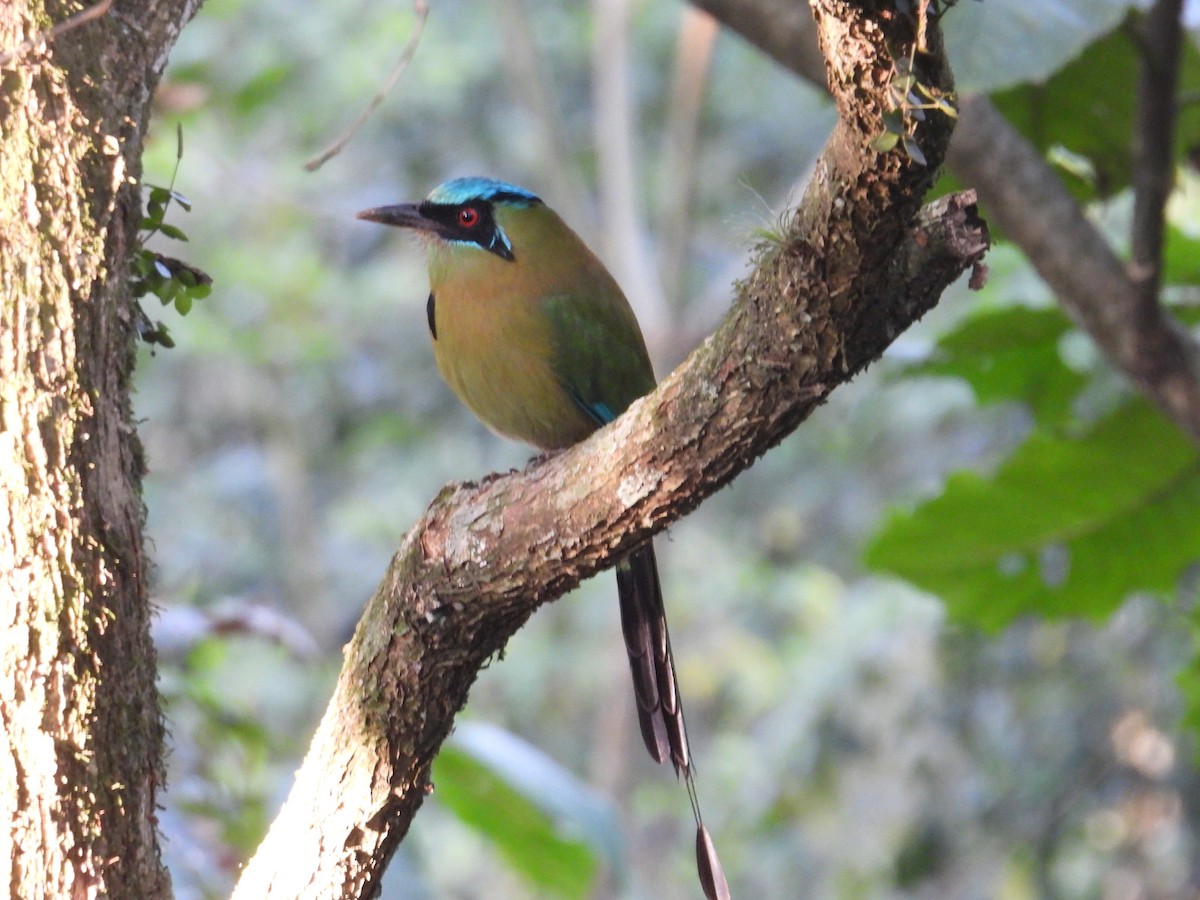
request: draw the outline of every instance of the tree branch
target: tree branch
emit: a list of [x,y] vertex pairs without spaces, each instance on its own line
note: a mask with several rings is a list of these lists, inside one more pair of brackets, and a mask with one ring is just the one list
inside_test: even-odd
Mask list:
[[[879,155],[867,149],[886,107],[891,56],[911,47],[913,22],[895,14],[891,1],[849,3],[825,0],[814,4],[826,52],[837,60],[832,79],[842,121],[829,140],[801,206],[792,215],[778,241],[762,247],[726,321],[678,370],[613,424],[575,448],[519,472],[446,488],[407,535],[350,642],[339,683],[285,807],[240,881],[234,897],[369,896],[429,789],[429,767],[480,669],[541,604],[557,598],[698,505],[797,427],[828,394],[876,359],[893,339],[935,304],[942,290],[982,256],[988,237],[969,196],[947,197],[923,212],[919,205],[935,170],[915,165],[901,152]],[[944,153],[952,123],[936,114],[920,125],[915,136],[935,166]],[[917,75],[932,87],[951,88],[936,33],[932,56],[917,56]]]
[[814,21],[807,8],[809,3],[799,3],[792,0],[691,0],[692,4],[706,11],[773,59],[814,85],[826,87],[826,66],[818,46]]
[[[1166,188],[1161,160],[1144,177],[1147,188],[1141,190],[1144,224],[1134,226],[1145,246],[1133,259],[1153,261],[1135,268],[1150,272],[1152,283],[1135,282],[1103,236],[1063,186],[1057,174],[984,96],[962,100],[959,121],[945,161],[962,182],[977,188],[982,205],[1026,255],[1071,318],[1088,333],[1112,363],[1189,437],[1200,443],[1200,348],[1189,334],[1157,301],[1157,282],[1161,253],[1162,205],[1169,187],[1169,164],[1165,165]],[[824,84],[812,66],[812,25],[796,14],[792,0],[692,0],[797,74],[813,83]],[[1163,107],[1175,104],[1174,93],[1150,96],[1148,86],[1139,98],[1155,107],[1154,111],[1141,110],[1139,116],[1152,116],[1156,135],[1144,150],[1162,156]],[[1147,41],[1165,51],[1168,11],[1157,8],[1177,5],[1177,0],[1161,0],[1151,15],[1157,24],[1148,23]],[[1160,88],[1168,83],[1159,76],[1154,76]],[[1158,228],[1157,240],[1149,229]]]
[[1131,275],[1136,287],[1139,305],[1153,318],[1158,305],[1165,231],[1164,211],[1174,180],[1174,145],[1182,39],[1182,0],[1158,0],[1144,18],[1140,32],[1140,73],[1138,86],[1133,178],[1134,198],[1131,250]]
[[1018,244],[1055,293],[1064,310],[1095,341],[1105,355],[1184,432],[1200,443],[1200,351],[1189,334],[1157,301],[1143,304],[1141,291],[1106,240],[1036,150],[1003,117],[988,99],[974,96],[960,106],[960,132],[951,150],[958,175],[978,188],[981,199],[1005,232]]

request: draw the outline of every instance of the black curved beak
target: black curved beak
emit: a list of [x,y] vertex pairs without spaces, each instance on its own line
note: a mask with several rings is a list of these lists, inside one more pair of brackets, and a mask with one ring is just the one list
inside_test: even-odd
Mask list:
[[438,224],[433,220],[423,215],[421,211],[421,205],[409,203],[374,208],[361,211],[355,214],[357,219],[370,221],[387,225],[429,232],[437,231]]

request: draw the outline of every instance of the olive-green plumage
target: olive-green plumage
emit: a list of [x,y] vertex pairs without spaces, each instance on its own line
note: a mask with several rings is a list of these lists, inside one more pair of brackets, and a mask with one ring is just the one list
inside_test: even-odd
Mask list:
[[[515,186],[481,177],[446,181],[419,204],[404,204],[363,211],[358,217],[415,230],[428,240],[430,289],[428,317],[439,372],[462,401],[491,429],[546,450],[558,450],[576,443],[621,414],[633,401],[655,389],[653,370],[637,320],[616,282],[579,237],[535,195]],[[723,873],[700,816],[653,545],[649,542],[631,552],[616,568],[622,625],[634,684],[639,725],[646,747],[658,763],[669,758],[686,783],[696,817],[698,866],[706,896],[715,900],[729,896]]]
[[495,206],[494,219],[516,249],[511,262],[471,244],[436,242],[429,249],[429,274],[433,303],[434,351],[439,370],[452,389],[480,419],[498,432],[547,450],[560,449],[578,442],[596,429],[605,416],[588,410],[608,410],[610,419],[655,387],[653,371],[634,313],[613,278],[582,242],[549,207],[538,204],[527,207]]

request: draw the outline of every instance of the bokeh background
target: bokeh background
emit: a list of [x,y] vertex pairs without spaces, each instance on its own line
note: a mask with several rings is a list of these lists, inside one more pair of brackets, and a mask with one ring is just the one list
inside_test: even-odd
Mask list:
[[[214,290],[185,316],[152,303],[177,346],[144,353],[135,400],[151,471],[145,485],[159,615],[156,630],[170,730],[170,777],[161,820],[178,897],[224,897],[282,800],[335,679],[342,647],[402,536],[443,484],[525,464],[531,452],[485,432],[440,383],[427,340],[423,252],[413,240],[353,218],[356,209],[420,197],[446,177],[484,173],[535,189],[593,245],[628,290],[662,376],[719,322],[754,245],[794,201],[835,117],[825,97],[682,3],[645,1],[435,0],[415,56],[395,91],[343,152],[313,174],[301,167],[349,124],[387,77],[417,20],[407,3],[208,0],[172,54],[146,159],[146,182],[170,181],[182,125],[183,153],[174,187],[192,203],[166,216],[190,238],[153,244],[211,274]],[[963,469],[987,478],[1045,426],[1036,402],[1013,394],[985,404],[970,379],[929,371],[938,348],[977,316],[1052,312],[1053,300],[1014,247],[997,243],[985,291],[951,290],[931,315],[745,475],[657,541],[705,815],[738,897],[1197,897],[1200,784],[1177,677],[1193,657],[1194,577],[1152,594],[1138,591],[1091,619],[1018,615],[984,631],[933,594],[864,564],[864,548]],[[480,678],[434,778],[437,784],[387,875],[385,898],[695,897],[690,815],[682,785],[647,759],[637,732],[610,574],[540,611]],[[1120,23],[1136,2],[960,3],[947,18],[960,87],[996,91],[1052,77]],[[1067,332],[1049,346],[1088,402],[1070,407],[1073,422],[1127,400],[1124,389],[1080,336]],[[1129,214],[1127,191],[1091,195],[1095,215],[1118,234]],[[1195,226],[1196,184],[1185,175],[1172,215],[1183,232]]]

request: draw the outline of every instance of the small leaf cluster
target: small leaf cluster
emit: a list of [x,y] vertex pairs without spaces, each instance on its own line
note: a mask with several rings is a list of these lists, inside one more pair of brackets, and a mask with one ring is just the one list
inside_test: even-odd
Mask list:
[[883,129],[871,142],[871,148],[880,154],[888,152],[900,144],[909,158],[920,166],[929,164],[915,137],[915,131],[918,124],[926,120],[926,111],[936,110],[952,118],[957,118],[957,111],[952,96],[945,95],[936,88],[922,83],[913,71],[912,58],[902,58],[895,61],[889,87],[889,93],[892,105],[882,116]]
[[[130,288],[136,299],[152,294],[158,297],[164,306],[172,304],[180,315],[188,315],[195,300],[206,298],[211,292],[211,277],[201,270],[187,263],[146,248],[146,243],[156,234],[175,240],[186,242],[188,238],[181,228],[166,221],[167,212],[173,202],[186,212],[191,210],[191,202],[173,188],[183,150],[182,131],[178,132],[176,165],[169,186],[147,185],[146,208],[139,226],[139,233],[130,264],[131,268]],[[169,348],[175,345],[165,325],[160,321],[153,322],[139,306],[138,327],[142,340]]]

